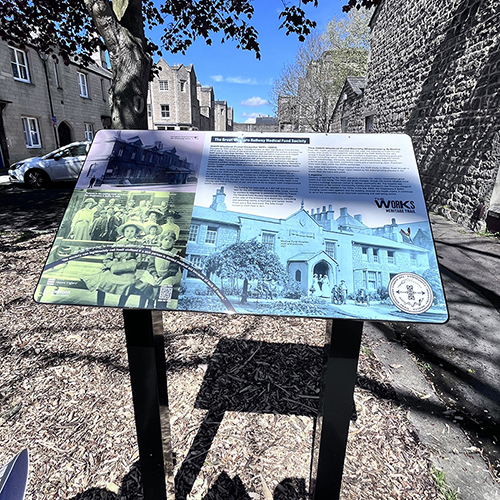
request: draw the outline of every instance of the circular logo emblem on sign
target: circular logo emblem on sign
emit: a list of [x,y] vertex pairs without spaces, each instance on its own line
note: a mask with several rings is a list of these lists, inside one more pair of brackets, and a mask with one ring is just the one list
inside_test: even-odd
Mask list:
[[433,292],[428,282],[420,276],[413,273],[400,273],[392,278],[388,286],[388,290],[390,298],[395,306],[399,309],[407,313],[414,314],[421,314],[428,310],[433,305]]

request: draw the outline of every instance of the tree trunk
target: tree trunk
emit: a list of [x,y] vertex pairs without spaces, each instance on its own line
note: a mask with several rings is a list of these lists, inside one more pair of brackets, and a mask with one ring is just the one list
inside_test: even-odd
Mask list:
[[248,295],[248,280],[249,279],[245,278],[243,283],[243,287],[241,300],[240,302],[241,304],[245,304],[247,303]]
[[104,41],[108,50],[113,75],[110,91],[110,101],[112,113],[112,128],[117,129],[147,129],[147,100],[148,84],[152,63],[151,58],[147,51],[147,43],[144,33],[144,20],[142,14],[142,0],[122,0],[113,2],[113,9],[109,0],[84,0],[93,21]]

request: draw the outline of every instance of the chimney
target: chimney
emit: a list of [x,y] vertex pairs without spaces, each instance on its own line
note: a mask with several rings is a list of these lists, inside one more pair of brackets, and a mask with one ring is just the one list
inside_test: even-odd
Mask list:
[[358,222],[362,223],[362,214],[358,214],[354,215],[354,217]]
[[224,187],[222,186],[221,188],[216,190],[216,194],[214,195],[213,196],[212,204],[211,204],[210,208],[216,211],[226,211],[227,207],[225,202],[225,198],[226,196],[224,192]]

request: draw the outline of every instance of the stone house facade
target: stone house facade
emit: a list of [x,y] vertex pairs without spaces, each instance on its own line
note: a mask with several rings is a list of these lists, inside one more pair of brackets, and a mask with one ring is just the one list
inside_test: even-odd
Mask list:
[[[500,27],[498,15],[498,2],[494,0],[383,0],[374,12],[371,22],[371,52],[361,119],[369,120],[372,132],[405,133],[412,137],[416,156],[429,209],[438,211],[464,225],[474,228],[486,227],[495,231],[500,231],[500,124],[498,112],[500,105]],[[337,125],[333,132],[340,131]]]
[[148,129],[153,130],[212,130],[223,131],[232,130],[232,108],[227,106],[227,101],[215,101],[213,87],[202,87],[197,80],[194,65],[185,66],[181,64],[175,64],[171,67],[162,57],[156,64],[159,71],[149,86],[148,97]]
[[29,47],[20,48],[0,40],[0,169],[28,157],[44,155],[59,147],[75,141],[92,140],[96,131],[111,126],[111,116],[108,95],[112,75],[108,68],[103,54],[96,55],[94,64],[85,68],[73,63],[66,65],[49,57],[42,58],[35,50]]
[[[314,275],[328,276],[330,286],[339,285],[343,279],[351,292],[363,288],[370,292],[387,286],[391,278],[403,270],[412,269],[420,275],[429,269],[429,256],[432,252],[427,243],[433,244],[429,236],[421,246],[407,240],[395,220],[387,227],[371,228],[363,223],[361,214],[350,215],[347,207],[341,208],[337,217],[331,206],[314,208],[307,212],[303,206],[284,219],[253,215],[227,210],[225,187],[216,190],[210,207],[194,206],[186,252],[188,261],[202,269],[206,258],[234,243],[255,238],[278,256],[290,277],[306,295],[312,285]],[[202,285],[198,278],[184,271],[187,286],[192,289]],[[421,222],[421,230],[430,233],[428,222]],[[221,285],[216,276],[211,276],[215,283]]]

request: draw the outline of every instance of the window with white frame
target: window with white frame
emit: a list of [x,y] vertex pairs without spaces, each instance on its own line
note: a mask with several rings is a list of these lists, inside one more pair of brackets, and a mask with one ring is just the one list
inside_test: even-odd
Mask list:
[[373,262],[375,262],[375,263],[379,262],[378,250],[376,249],[374,249],[373,252]]
[[331,241],[326,241],[325,244],[325,251],[330,257],[335,258],[335,242]]
[[395,252],[393,251],[388,251],[387,254],[388,263],[391,264],[395,264]]
[[205,243],[208,244],[214,244],[216,243],[217,233],[217,228],[215,227],[208,227],[206,235]]
[[377,288],[376,283],[376,273],[372,271],[368,271],[368,289],[373,290],[374,290]]
[[169,105],[165,104],[162,104],[161,107],[161,117],[164,118],[169,118],[170,116],[170,112]]
[[262,243],[265,247],[267,250],[272,252],[274,251],[275,239],[275,234],[273,233],[267,232],[263,232],[262,235]]
[[160,80],[159,83],[159,90],[162,91],[167,91],[168,89],[168,81],[166,80]]
[[27,60],[27,56],[25,51],[13,47],[9,47],[10,51],[12,72],[13,72],[14,79],[25,82],[29,83],[30,79]]
[[80,96],[86,98],[88,98],[88,93],[87,76],[86,74],[78,72],[78,80],[80,91]]
[[94,133],[93,124],[89,123],[84,123],[85,129],[85,137],[87,141],[92,141],[94,137]]
[[22,117],[22,122],[26,145],[27,148],[41,148],[41,142],[38,123],[38,119],[33,117]]
[[196,242],[199,230],[199,225],[191,225],[190,228],[188,237],[188,241],[192,242]]
[[[202,270],[204,261],[206,257],[198,255],[190,255],[188,258],[189,262],[190,262],[197,268],[201,271]],[[199,277],[190,271],[188,271],[187,276],[189,278],[195,278],[199,279]]]

